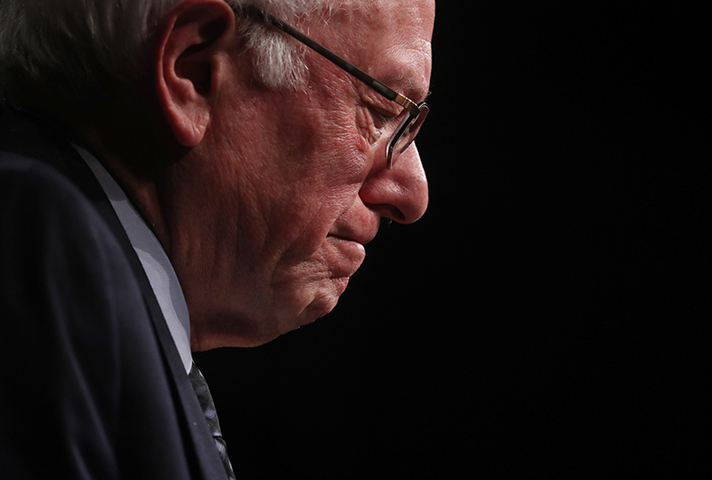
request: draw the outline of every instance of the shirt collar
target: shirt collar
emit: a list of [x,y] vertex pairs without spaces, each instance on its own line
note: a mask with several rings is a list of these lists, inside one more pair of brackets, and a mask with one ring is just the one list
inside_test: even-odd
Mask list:
[[124,229],[141,263],[164,316],[186,372],[190,371],[192,360],[190,345],[190,321],[187,305],[179,282],[171,263],[157,238],[131,203],[124,192],[112,176],[92,154],[78,145],[73,145],[94,174],[106,194]]

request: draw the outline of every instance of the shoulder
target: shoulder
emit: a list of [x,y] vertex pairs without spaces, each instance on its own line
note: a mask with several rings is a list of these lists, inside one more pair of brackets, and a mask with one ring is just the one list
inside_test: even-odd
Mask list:
[[[115,335],[117,316],[127,295],[134,304],[140,301],[141,295],[125,255],[117,240],[92,204],[74,184],[53,168],[31,158],[0,152],[0,305],[4,318],[0,325],[6,339],[11,332],[23,340],[17,343],[22,348],[22,343],[46,344],[44,353],[71,346],[82,348],[88,343]],[[25,337],[16,329],[35,328],[34,336],[29,331]]]
[[[59,260],[54,256],[62,253],[67,261],[81,262],[84,257],[92,256],[97,266],[102,265],[98,260],[114,258],[120,249],[116,240],[92,204],[76,186],[59,172],[40,161],[14,154],[0,152],[0,255],[23,255],[24,267],[31,267],[43,262],[51,263]],[[32,255],[26,254],[28,250],[32,251]]]
[[[115,478],[117,471],[132,472],[131,478],[186,478],[190,468],[185,464],[180,409],[172,390],[171,373],[165,366],[160,341],[146,303],[151,292],[139,286],[133,251],[114,222],[113,211],[93,175],[73,149],[23,128],[12,126],[0,130],[0,364],[16,368],[6,368],[0,395],[0,476],[67,478]],[[53,462],[34,462],[37,451],[54,452]]]
[[[133,340],[151,339],[150,324],[136,280],[119,243],[92,204],[73,183],[53,168],[32,158],[0,152],[0,344],[0,363],[6,365],[21,364],[21,368],[6,369],[3,391],[0,397],[0,437],[0,464],[8,464],[10,471],[27,466],[32,452],[45,449],[56,452],[58,462],[52,468],[74,479],[86,459],[92,459],[96,478],[110,478],[115,440],[118,431],[123,368]],[[53,474],[37,464],[37,472]],[[39,439],[35,434],[39,427],[43,433]],[[12,395],[14,391],[22,392],[21,396]]]
[[43,200],[59,200],[63,203],[72,203],[78,206],[85,202],[77,187],[64,176],[54,168],[37,159],[16,153],[0,150],[0,184],[2,188],[0,192],[1,208],[7,208],[11,206],[23,209],[23,205],[16,204],[12,205],[8,202],[23,200],[30,200],[24,208],[25,209],[38,207]]

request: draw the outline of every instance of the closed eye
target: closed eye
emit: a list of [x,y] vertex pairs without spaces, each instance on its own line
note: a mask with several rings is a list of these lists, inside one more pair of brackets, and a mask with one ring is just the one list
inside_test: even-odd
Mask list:
[[380,106],[369,104],[368,107],[374,122],[375,127],[380,129],[385,128],[395,123],[399,115],[397,112],[392,111]]

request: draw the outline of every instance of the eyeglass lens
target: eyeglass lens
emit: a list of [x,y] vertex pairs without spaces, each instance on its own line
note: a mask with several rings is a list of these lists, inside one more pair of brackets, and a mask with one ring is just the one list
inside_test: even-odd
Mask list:
[[388,148],[388,168],[392,167],[399,155],[405,151],[412,144],[429,112],[429,107],[426,103],[422,103],[419,107],[419,114],[415,118],[404,110],[404,116],[389,143]]

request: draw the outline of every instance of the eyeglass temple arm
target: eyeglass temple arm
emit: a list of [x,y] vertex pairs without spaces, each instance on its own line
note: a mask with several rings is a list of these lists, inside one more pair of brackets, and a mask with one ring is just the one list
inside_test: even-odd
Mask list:
[[362,82],[386,98],[397,103],[408,110],[412,115],[417,116],[419,110],[417,105],[411,100],[387,86],[329,49],[288,24],[268,13],[263,11],[256,7],[249,5],[242,8],[247,15],[260,18],[288,34],[318,53]]

